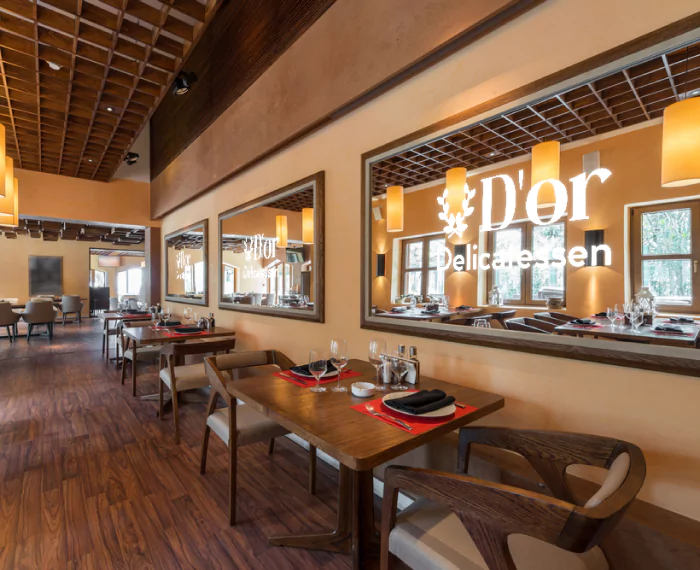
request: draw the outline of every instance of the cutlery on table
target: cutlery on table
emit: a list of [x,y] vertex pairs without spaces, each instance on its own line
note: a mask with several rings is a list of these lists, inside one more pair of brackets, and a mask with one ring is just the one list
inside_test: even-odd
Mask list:
[[280,373],[280,377],[281,376],[290,380],[298,382],[302,384],[306,385],[309,383],[299,378],[293,377],[289,375],[284,373]]
[[457,407],[464,409],[466,408],[466,405],[456,402],[454,402],[454,405]]
[[365,407],[368,412],[372,415],[386,419],[395,423],[408,430],[412,430],[412,427],[403,421],[381,412],[376,411],[371,404],[366,404]]

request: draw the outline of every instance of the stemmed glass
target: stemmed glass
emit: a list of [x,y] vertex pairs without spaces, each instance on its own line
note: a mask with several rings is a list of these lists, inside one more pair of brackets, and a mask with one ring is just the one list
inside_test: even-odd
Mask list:
[[615,306],[615,308],[608,307],[607,310],[606,315],[607,317],[610,321],[613,328],[615,327],[615,322],[617,319],[617,306]]
[[193,311],[191,307],[186,307],[183,312],[183,316],[186,322],[189,324],[191,324]]
[[331,340],[330,349],[330,361],[338,370],[338,380],[337,385],[331,388],[331,391],[336,392],[347,392],[347,387],[341,385],[342,369],[348,364],[347,341],[345,340]]
[[171,310],[170,308],[163,308],[162,314],[164,322],[166,327],[168,326],[168,322],[170,319],[172,315]]
[[386,341],[383,339],[371,339],[369,346],[369,351],[368,358],[370,362],[376,369],[376,391],[386,391],[386,387],[384,386],[380,377],[380,370],[383,366],[383,362],[381,358],[381,355],[386,353]]
[[327,364],[326,351],[323,349],[311,349],[309,353],[309,370],[315,379],[316,381],[316,385],[310,388],[310,391],[317,393],[325,392],[326,388],[320,385],[320,380],[327,370]]
[[403,384],[403,377],[407,374],[408,370],[406,362],[400,358],[400,354],[397,352],[392,354],[391,365],[392,371],[397,381],[391,386],[393,390],[401,391],[409,389],[407,388],[409,387]]
[[635,334],[639,334],[639,327],[643,321],[643,312],[639,310],[639,308],[635,306],[635,308],[631,314],[629,315],[630,321],[634,330]]
[[157,327],[160,320],[160,315],[154,310],[151,314],[152,323],[153,327]]
[[618,321],[623,321],[624,323],[625,314],[624,316],[624,311],[620,311],[617,304],[614,307],[615,316],[615,320]]
[[450,298],[448,295],[444,295],[443,297],[444,305],[446,311],[449,311],[450,305]]
[[489,321],[486,319],[476,319],[473,324],[474,327],[485,328],[491,328]]

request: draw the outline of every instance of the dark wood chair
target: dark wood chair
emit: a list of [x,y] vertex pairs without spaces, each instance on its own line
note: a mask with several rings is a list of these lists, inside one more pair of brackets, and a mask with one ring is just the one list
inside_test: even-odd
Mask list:
[[508,310],[500,312],[492,313],[491,312],[492,320],[498,322],[501,327],[505,329],[505,320],[509,319],[514,318],[516,314],[516,310]]
[[159,416],[162,421],[164,417],[164,384],[171,391],[175,437],[175,443],[180,444],[179,405],[179,394],[185,391],[209,387],[210,383],[206,373],[204,362],[189,364],[181,364],[187,355],[215,355],[219,353],[229,354],[235,347],[236,338],[229,339],[205,342],[170,343],[161,348],[159,360],[160,367],[159,378]]
[[[268,374],[271,367],[280,370],[286,370],[294,366],[293,362],[282,353],[274,350],[243,352],[205,358],[205,367],[211,388],[201,454],[200,467],[201,474],[205,474],[209,437],[212,430],[229,448],[229,523],[235,525],[236,516],[237,448],[243,446],[264,441],[270,441],[268,453],[272,453],[274,448],[274,439],[288,434],[289,430],[249,406],[239,402],[226,391],[226,384],[251,371],[255,374],[255,369],[262,367]],[[315,494],[316,470],[316,447],[309,445],[309,493]],[[217,408],[218,399],[224,400],[225,408]]]
[[[470,427],[460,429],[458,474],[401,466],[390,466],[385,471],[382,515],[381,569],[388,570],[396,557],[412,568],[487,568],[491,570],[515,570],[547,568],[601,570],[610,568],[599,544],[615,526],[638,493],[645,479],[646,469],[643,453],[637,446],[617,439],[590,435],[483,427]],[[552,496],[480,479],[465,474],[473,444],[480,444],[518,453],[528,461],[541,477]],[[576,503],[566,481],[566,468],[574,463],[608,469],[608,475],[602,486],[582,505]],[[399,490],[420,498],[412,505],[397,515],[396,509]]]
[[526,317],[519,317],[506,320],[505,323],[505,328],[509,330],[525,332],[529,332],[549,334],[553,332],[555,325],[537,319]]
[[533,316],[538,319],[547,321],[552,322],[557,325],[565,324],[579,317],[568,315],[562,313],[551,311],[536,313]]
[[447,324],[459,325],[468,326],[474,326],[475,321],[479,320],[484,321],[490,324],[493,316],[494,315],[488,314],[485,315],[455,319],[448,321],[447,320]]

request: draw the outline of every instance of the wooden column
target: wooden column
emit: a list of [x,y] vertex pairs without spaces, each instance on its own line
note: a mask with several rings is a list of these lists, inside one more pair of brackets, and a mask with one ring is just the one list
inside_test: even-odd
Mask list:
[[157,304],[161,301],[161,230],[157,227],[151,227],[145,229],[145,258],[146,262],[145,289],[146,301],[149,306]]

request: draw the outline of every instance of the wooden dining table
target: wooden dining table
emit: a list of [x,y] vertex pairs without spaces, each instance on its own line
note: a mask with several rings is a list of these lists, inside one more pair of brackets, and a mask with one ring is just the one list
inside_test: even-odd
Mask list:
[[681,324],[682,334],[663,332],[654,332],[654,326],[661,324],[671,324],[668,318],[655,318],[652,325],[641,325],[636,333],[631,325],[612,326],[607,318],[595,318],[596,326],[585,326],[568,323],[555,327],[554,332],[559,335],[600,338],[639,343],[693,348],[697,346],[700,330],[700,324]]
[[452,319],[458,317],[467,317],[477,315],[483,312],[483,308],[471,307],[468,309],[463,309],[451,308],[447,310],[442,308],[436,313],[425,313],[424,309],[418,308],[414,310],[409,308],[403,311],[395,312],[388,311],[374,316],[393,318],[400,320],[407,320],[427,322],[447,322]]
[[348,369],[362,374],[340,381],[349,388],[347,393],[326,392],[317,394],[274,375],[234,380],[227,385],[228,393],[269,417],[340,462],[338,515],[335,530],[268,537],[271,545],[313,549],[352,554],[353,569],[367,568],[378,556],[378,536],[374,518],[373,468],[445,435],[450,432],[496,411],[504,406],[503,397],[478,390],[426,377],[420,377],[419,389],[439,389],[456,398],[456,402],[478,408],[467,415],[460,417],[456,415],[426,432],[411,433],[353,409],[354,405],[366,403],[372,400],[355,397],[349,392],[351,383],[362,381],[374,382],[376,371],[370,363],[359,360],[349,360]]
[[114,328],[110,328],[110,324],[125,320],[135,321],[152,320],[152,314],[135,315],[130,313],[124,313],[120,311],[116,311],[110,310],[103,313],[102,318],[104,322],[104,330],[106,334],[105,345],[105,359],[108,363],[110,359],[109,354],[109,336],[115,336],[115,350],[117,354],[115,358],[118,364],[118,355],[116,332]]
[[[129,327],[124,326],[122,333],[125,337],[124,350],[125,351],[132,347],[133,354],[132,367],[132,395],[136,397],[136,372],[137,352],[139,347],[145,346],[162,345],[175,342],[184,342],[190,340],[204,340],[210,338],[235,337],[235,331],[221,327],[212,327],[206,334],[198,333],[189,334],[187,333],[181,334],[172,332],[178,327],[155,327],[151,326]],[[151,399],[151,395],[144,399]]]

